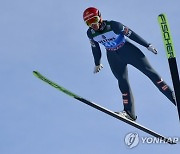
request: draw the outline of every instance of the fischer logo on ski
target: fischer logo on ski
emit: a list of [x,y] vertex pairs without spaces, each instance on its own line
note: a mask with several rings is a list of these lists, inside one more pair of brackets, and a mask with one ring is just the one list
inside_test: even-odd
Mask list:
[[164,14],[160,14],[159,17],[158,21],[159,20],[162,32],[164,43],[167,53],[167,57],[169,58],[173,58],[177,56],[175,56],[175,51],[173,45],[172,38],[170,33],[170,29],[167,22],[166,16]]

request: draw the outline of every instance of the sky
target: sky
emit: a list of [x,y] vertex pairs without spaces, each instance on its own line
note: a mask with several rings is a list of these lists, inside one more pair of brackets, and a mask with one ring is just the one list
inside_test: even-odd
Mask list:
[[[63,1],[57,0],[7,0],[0,2],[0,80],[0,154],[70,154],[74,153],[79,154],[91,154],[96,153],[101,154],[136,153],[134,154],[144,153],[149,154],[153,152],[160,153],[168,153],[168,150],[175,154],[180,153],[180,142],[176,145],[144,143],[140,142],[136,147],[130,148],[124,143],[125,136],[130,133],[136,133],[142,138],[153,137],[127,124],[117,120],[86,105],[62,93],[39,80],[33,76],[32,71],[37,70],[47,77],[75,93],[81,96],[113,111],[121,111],[123,108],[121,94],[118,88],[117,82],[110,69],[106,57],[105,50],[101,45],[102,55],[102,63],[105,67],[97,74],[93,74],[94,64],[89,41],[86,35],[87,27],[82,18],[82,12],[91,5],[100,9],[103,19],[119,21],[129,27],[147,41],[153,44],[159,51],[157,55],[153,54],[145,48],[135,43],[145,54],[153,67],[172,88],[172,84],[168,64],[160,30],[157,20],[157,16],[161,13],[165,13],[167,15],[174,43],[178,66],[180,63],[180,46],[179,42],[180,12],[179,8],[180,4],[179,0],[170,1],[158,0],[145,1],[143,0],[135,0],[123,1],[115,0],[111,1],[103,0],[78,0],[74,1],[70,0]],[[136,69],[129,65],[129,78],[135,100],[136,113],[138,117],[137,122],[167,137],[180,137],[180,125],[176,108],[172,104],[164,95],[159,92],[149,79]]]

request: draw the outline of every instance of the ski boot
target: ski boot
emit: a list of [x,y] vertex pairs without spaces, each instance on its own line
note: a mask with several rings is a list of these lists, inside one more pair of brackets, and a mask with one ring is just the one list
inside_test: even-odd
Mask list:
[[137,117],[137,115],[135,118],[130,115],[129,115],[127,111],[124,110],[120,112],[115,112],[115,113],[120,115],[121,116],[126,118],[132,121],[136,121]]

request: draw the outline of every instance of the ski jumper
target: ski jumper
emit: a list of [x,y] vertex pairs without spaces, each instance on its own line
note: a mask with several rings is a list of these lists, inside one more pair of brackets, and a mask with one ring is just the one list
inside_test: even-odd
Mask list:
[[174,98],[173,100],[172,91],[169,86],[168,86],[151,66],[142,51],[126,39],[125,36],[136,42],[141,45],[147,48],[150,45],[147,42],[129,28],[118,22],[114,21],[108,21],[104,20],[102,24],[106,27],[102,30],[95,31],[91,28],[88,28],[87,35],[90,40],[94,61],[96,66],[100,65],[101,54],[101,50],[99,44],[99,43],[105,46],[106,50],[107,58],[112,72],[118,81],[119,88],[122,94],[124,109],[127,112],[133,117],[135,118],[135,114],[133,94],[132,93],[128,78],[128,74],[127,63],[133,66],[139,70],[147,76],[164,95],[174,104],[176,104]]

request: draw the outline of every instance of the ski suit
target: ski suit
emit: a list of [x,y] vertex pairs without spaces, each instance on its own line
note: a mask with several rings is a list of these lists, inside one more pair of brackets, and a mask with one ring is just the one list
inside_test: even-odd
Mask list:
[[169,86],[168,86],[151,66],[145,56],[140,49],[133,44],[128,41],[125,37],[127,37],[141,45],[147,48],[151,44],[148,43],[138,35],[130,29],[124,25],[119,22],[103,20],[102,25],[103,23],[104,29],[96,31],[91,28],[87,29],[87,35],[90,40],[94,61],[96,66],[100,65],[101,55],[101,51],[99,43],[105,46],[106,50],[107,58],[112,72],[118,81],[119,88],[122,94],[124,109],[127,112],[133,117],[135,118],[134,100],[130,85],[129,83],[128,76],[127,63],[133,66],[139,70],[147,76],[164,95],[174,104],[176,104],[174,98],[173,100],[172,91]]

